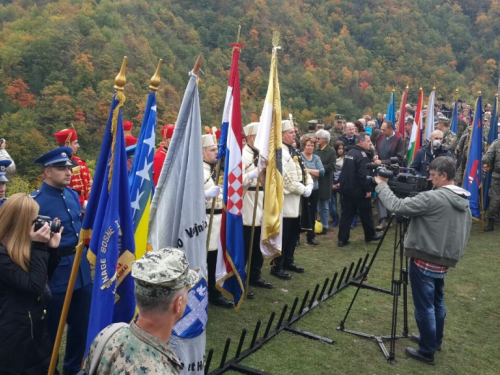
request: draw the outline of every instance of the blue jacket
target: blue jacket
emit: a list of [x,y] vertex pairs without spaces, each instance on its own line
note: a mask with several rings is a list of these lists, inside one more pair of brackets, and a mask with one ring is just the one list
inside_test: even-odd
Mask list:
[[453,157],[451,153],[445,149],[440,147],[432,152],[431,153],[430,144],[429,144],[419,150],[418,151],[411,165],[411,168],[415,169],[416,173],[421,176],[428,178],[430,174],[428,168],[429,164],[436,158],[440,156],[446,156]]
[[[69,188],[59,189],[51,186],[43,182],[42,186],[31,195],[40,206],[39,215],[47,216],[53,219],[57,217],[64,228],[61,238],[60,248],[76,247],[78,243],[78,238],[80,234],[81,224],[81,209],[77,193]],[[49,286],[52,293],[62,293],[66,292],[75,256],[75,255],[62,256],[60,262],[52,277],[49,281]],[[75,285],[75,290],[82,288],[91,282],[91,278],[90,265],[87,259],[87,252],[84,250],[80,264],[80,268]]]

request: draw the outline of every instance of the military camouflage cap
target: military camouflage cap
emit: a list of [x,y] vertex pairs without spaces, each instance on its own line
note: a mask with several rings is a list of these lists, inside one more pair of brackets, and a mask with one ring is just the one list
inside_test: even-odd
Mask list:
[[143,257],[132,264],[132,276],[136,282],[136,293],[153,297],[159,296],[161,294],[167,294],[171,291],[176,291],[186,286],[191,286],[196,284],[199,279],[198,274],[194,271],[189,269],[189,265],[184,252],[179,249],[170,247],[148,252]]

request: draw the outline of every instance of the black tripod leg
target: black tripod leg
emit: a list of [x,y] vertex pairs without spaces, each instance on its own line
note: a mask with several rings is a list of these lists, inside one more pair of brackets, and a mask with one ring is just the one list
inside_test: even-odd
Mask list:
[[[409,273],[409,267],[408,258],[404,256],[404,246],[402,246],[401,259],[405,258],[404,259],[404,268],[402,268],[402,276],[403,298],[403,336],[408,337],[409,333],[408,318],[408,295]],[[404,222],[404,229],[403,234],[407,232],[408,222]]]

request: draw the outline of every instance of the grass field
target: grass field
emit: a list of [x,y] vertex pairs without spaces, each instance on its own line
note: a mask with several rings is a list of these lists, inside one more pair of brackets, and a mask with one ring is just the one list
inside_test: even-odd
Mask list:
[[[332,345],[283,332],[254,354],[246,359],[242,364],[274,374],[500,374],[500,358],[498,352],[500,345],[500,303],[498,297],[498,267],[500,263],[500,229],[485,234],[478,223],[474,223],[469,243],[464,256],[455,269],[450,269],[445,280],[445,295],[447,311],[443,349],[436,354],[437,365],[431,366],[407,358],[404,353],[405,346],[417,346],[408,339],[399,339],[396,343],[396,364],[388,365],[376,341],[361,338],[336,330],[352,298],[355,288],[350,287],[322,304],[306,315],[294,326],[333,339]],[[365,244],[362,229],[359,224],[351,233],[351,244],[343,248],[337,248],[337,228],[330,228],[327,235],[317,237],[321,245],[314,247],[305,245],[305,236],[301,235],[302,245],[296,249],[296,262],[306,268],[305,274],[293,274],[291,281],[283,281],[269,275],[269,265],[264,265],[263,276],[274,283],[275,288],[271,290],[251,288],[256,294],[255,299],[245,301],[239,312],[209,306],[209,319],[207,333],[207,349],[215,348],[211,371],[219,364],[226,338],[231,338],[233,344],[227,358],[233,357],[242,328],[247,328],[251,334],[259,318],[265,326],[272,310],[279,314],[285,304],[291,306],[296,296],[302,297],[307,289],[313,290],[316,284],[322,285],[324,280],[359,258],[375,251],[376,244]],[[389,335],[392,312],[392,296],[368,290],[361,290],[347,321],[346,328],[379,335]],[[370,273],[368,283],[390,289],[394,238],[394,229],[390,229]],[[408,320],[410,333],[418,333],[413,316],[413,304],[410,295],[408,303],[409,315]],[[402,330],[402,319],[398,320],[398,335]],[[248,333],[244,350],[250,341]]]

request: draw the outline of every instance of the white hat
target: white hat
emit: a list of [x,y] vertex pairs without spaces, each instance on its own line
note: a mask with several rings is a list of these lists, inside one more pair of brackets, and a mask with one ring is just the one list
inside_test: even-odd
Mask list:
[[256,135],[258,130],[259,122],[253,122],[247,125],[243,128],[246,137],[247,136]]
[[281,122],[282,126],[282,132],[288,131],[290,130],[294,130],[294,127],[291,121],[289,120],[284,120]]
[[210,147],[213,146],[217,146],[217,143],[216,136],[212,134],[205,134],[203,135],[202,136],[202,148]]

